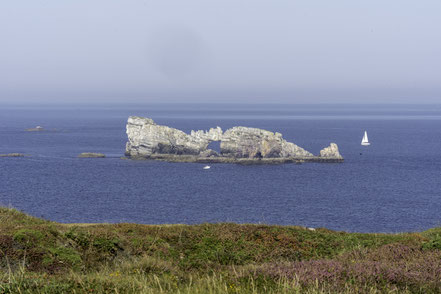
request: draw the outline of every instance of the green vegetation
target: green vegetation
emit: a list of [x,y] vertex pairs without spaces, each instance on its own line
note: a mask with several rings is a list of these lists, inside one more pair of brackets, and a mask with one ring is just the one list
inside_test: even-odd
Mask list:
[[420,233],[392,234],[366,234],[337,232],[324,229],[309,230],[301,227],[285,226],[222,224],[178,225],[98,224],[60,224],[35,218],[10,208],[0,208],[0,293],[337,293],[441,293],[441,228],[433,229]]

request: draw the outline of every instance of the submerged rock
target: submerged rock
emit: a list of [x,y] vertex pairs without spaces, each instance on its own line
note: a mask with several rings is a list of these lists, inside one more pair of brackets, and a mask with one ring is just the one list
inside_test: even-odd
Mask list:
[[[127,129],[128,140],[125,155],[132,158],[144,158],[173,161],[188,162],[209,162],[274,163],[316,161],[331,161],[335,160],[342,161],[342,158],[337,149],[337,157],[334,149],[320,156],[316,156],[293,143],[283,139],[282,134],[256,128],[242,127],[234,127],[223,132],[220,127],[212,128],[207,131],[200,130],[192,131],[188,134],[180,130],[166,126],[158,125],[150,118],[132,116],[128,118]],[[209,142],[220,141],[220,154],[208,148]]]
[[106,156],[104,154],[100,153],[93,153],[89,152],[85,152],[78,155],[79,158],[105,158]]

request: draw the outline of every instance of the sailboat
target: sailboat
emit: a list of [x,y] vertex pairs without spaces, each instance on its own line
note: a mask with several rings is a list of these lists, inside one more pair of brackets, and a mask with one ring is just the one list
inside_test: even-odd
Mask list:
[[369,146],[370,144],[368,140],[367,132],[365,130],[364,135],[362,139],[361,144],[361,145],[365,146]]

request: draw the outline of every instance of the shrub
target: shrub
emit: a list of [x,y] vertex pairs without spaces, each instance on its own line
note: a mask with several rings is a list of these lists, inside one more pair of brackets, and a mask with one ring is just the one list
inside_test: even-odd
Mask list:
[[30,229],[20,229],[13,236],[14,240],[24,245],[32,246],[39,243],[44,238],[44,234],[42,232]]
[[439,234],[434,234],[429,240],[429,241],[423,243],[422,248],[428,250],[436,249],[441,250],[441,235]]
[[99,237],[94,240],[92,244],[98,251],[112,255],[115,255],[119,249],[122,249],[119,245],[119,240],[115,238],[111,239],[104,238],[100,237]]
[[61,247],[54,248],[49,250],[57,260],[62,263],[66,264],[70,266],[76,267],[81,264],[82,259],[81,258],[81,257],[74,249],[60,246]]

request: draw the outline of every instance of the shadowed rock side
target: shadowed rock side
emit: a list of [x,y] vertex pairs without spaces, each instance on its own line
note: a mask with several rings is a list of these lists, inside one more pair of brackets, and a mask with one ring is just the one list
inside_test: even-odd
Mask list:
[[[126,156],[133,158],[159,159],[172,161],[195,162],[254,163],[276,163],[309,161],[326,162],[339,162],[343,160],[335,143],[324,149],[320,152],[320,156],[316,156],[296,145],[283,139],[282,134],[256,128],[240,127],[234,127],[223,132],[220,127],[212,128],[207,131],[197,130],[187,134],[183,131],[165,126],[158,125],[150,118],[132,116],[128,118],[127,129],[128,141],[126,145]],[[213,141],[220,141],[220,154],[208,148],[209,143]]]

